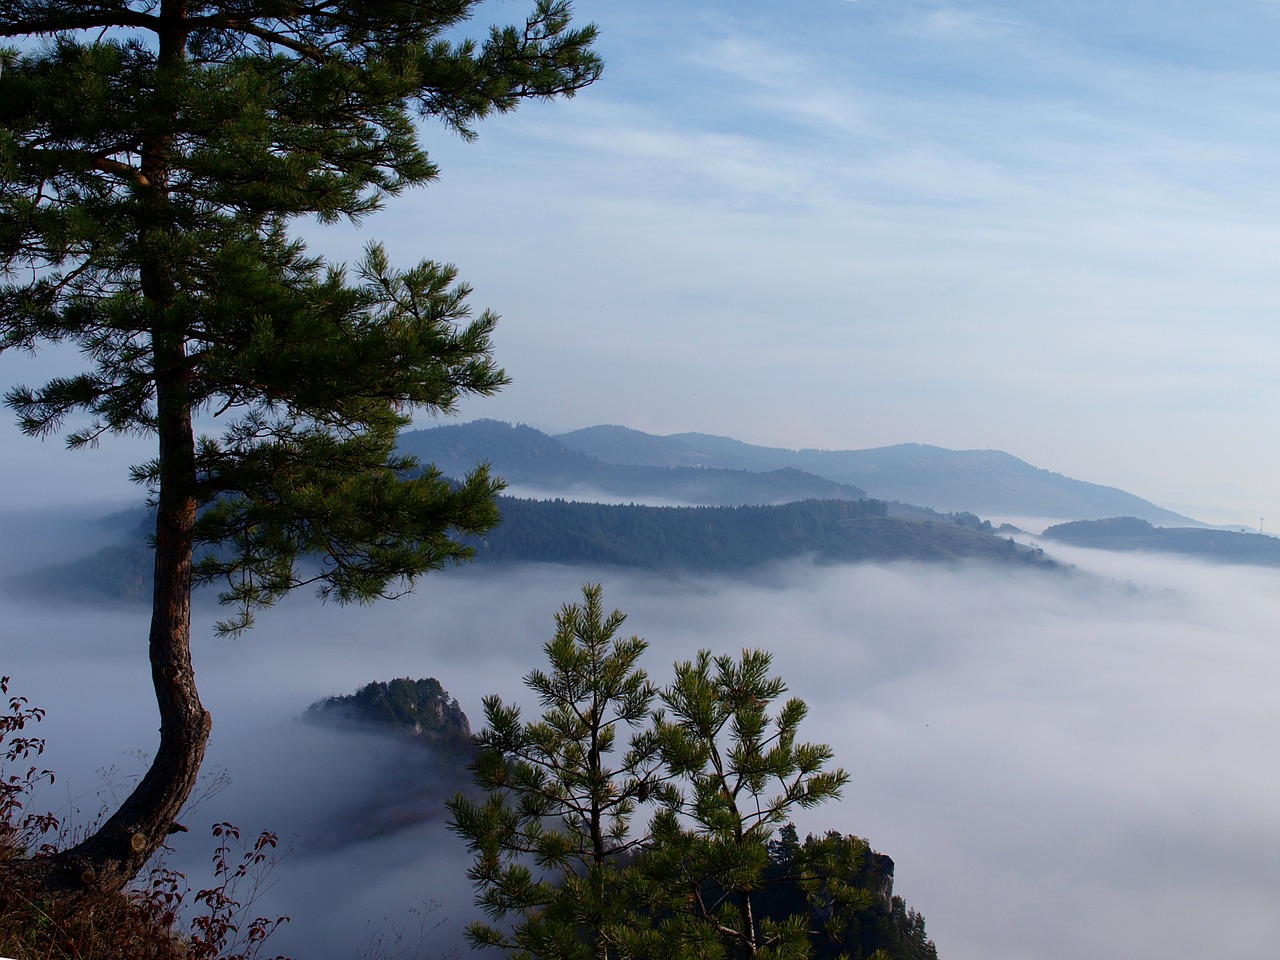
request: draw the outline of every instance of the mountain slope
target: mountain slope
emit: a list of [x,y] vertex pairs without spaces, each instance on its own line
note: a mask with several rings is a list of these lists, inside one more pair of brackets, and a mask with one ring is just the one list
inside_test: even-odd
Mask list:
[[1116,488],[1081,481],[1038,468],[1002,451],[956,451],[928,445],[906,444],[862,450],[793,450],[757,446],[722,437],[693,433],[660,437],[617,426],[595,426],[556,437],[569,448],[608,462],[664,466],[699,466],[732,469],[769,470],[791,467],[865,489],[870,497],[920,504],[943,512],[967,511],[983,515],[1021,516],[1072,519],[1093,519],[1121,515],[1135,516],[1161,525],[1195,525],[1194,521]]
[[1244,533],[1213,529],[1174,527],[1155,527],[1143,520],[1131,517],[1118,517],[1101,520],[1070,522],[1050,527],[1042,533],[1043,538],[1080,546],[1119,551],[1150,551],[1180,554],[1214,562],[1280,566],[1280,538],[1256,533]]
[[481,419],[475,422],[404,432],[398,442],[399,449],[425,463],[433,463],[445,474],[459,479],[479,462],[488,462],[495,473],[514,485],[581,499],[604,496],[618,499],[657,500],[702,505],[774,504],[814,498],[856,500],[866,495],[862,489],[784,465],[762,473],[741,469],[659,465],[613,464],[565,446],[562,442],[530,427]]

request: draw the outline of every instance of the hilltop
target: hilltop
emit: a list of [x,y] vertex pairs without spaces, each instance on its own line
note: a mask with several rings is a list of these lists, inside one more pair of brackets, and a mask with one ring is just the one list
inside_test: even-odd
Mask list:
[[1100,549],[1125,551],[1138,550],[1180,554],[1214,562],[1280,566],[1280,538],[1257,533],[1245,533],[1213,529],[1177,527],[1156,527],[1144,520],[1133,517],[1117,517],[1100,520],[1070,522],[1049,527],[1041,534],[1045,539]]
[[983,516],[1021,516],[1075,520],[1130,515],[1163,525],[1195,526],[1197,522],[1120,489],[1075,479],[1034,466],[1010,454],[995,450],[957,450],[912,443],[860,450],[785,449],[751,445],[735,439],[698,433],[655,436],[621,426],[601,425],[555,436],[567,450],[590,456],[607,463],[669,468],[684,467],[764,471],[790,468],[865,490],[870,497],[919,505],[943,512],[967,511]]
[[656,500],[693,505],[723,506],[782,503],[805,499],[862,499],[867,492],[857,486],[825,478],[786,464],[763,471],[745,467],[713,467],[665,464],[610,463],[587,452],[579,451],[532,427],[482,419],[471,423],[404,432],[397,441],[399,449],[455,478],[461,478],[479,462],[489,462],[494,472],[510,483],[570,499],[609,497],[624,500]]

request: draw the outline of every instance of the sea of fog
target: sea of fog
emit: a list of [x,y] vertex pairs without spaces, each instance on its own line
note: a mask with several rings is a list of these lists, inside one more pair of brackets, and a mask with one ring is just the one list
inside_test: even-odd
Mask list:
[[[540,663],[556,609],[578,598],[584,581],[604,580],[606,602],[628,613],[627,629],[649,640],[648,670],[659,680],[698,649],[768,648],[791,691],[811,704],[804,738],[828,742],[852,777],[843,799],[799,818],[801,832],[833,828],[863,836],[897,862],[895,891],[923,913],[943,960],[1076,960],[1080,957],[1266,956],[1280,940],[1280,727],[1276,698],[1280,685],[1280,576],[1273,570],[1051,546],[1050,553],[1076,567],[1073,573],[962,565],[818,566],[797,562],[740,580],[660,576],[546,566],[462,570],[428,578],[415,596],[366,608],[339,608],[299,595],[262,616],[256,629],[235,641],[211,636],[212,610],[201,609],[194,651],[204,700],[215,720],[206,768],[230,780],[192,812],[170,858],[198,883],[212,849],[209,824],[230,819],[248,833],[269,828],[293,845],[259,904],[262,912],[293,917],[268,945],[299,960],[357,958],[393,926],[418,939],[415,908],[435,903],[422,956],[440,957],[460,943],[462,926],[474,915],[463,852],[438,815],[402,826],[393,815],[407,770],[420,777],[422,761],[394,742],[321,729],[295,720],[309,703],[379,678],[436,676],[478,724],[484,694],[531,704],[519,678]],[[38,603],[10,594],[0,599],[0,672],[13,676],[14,690],[47,709],[48,762],[60,775],[40,801],[83,822],[141,771],[157,727],[145,659],[146,612]],[[0,523],[0,575],[85,550],[107,535],[76,517],[27,515]]]

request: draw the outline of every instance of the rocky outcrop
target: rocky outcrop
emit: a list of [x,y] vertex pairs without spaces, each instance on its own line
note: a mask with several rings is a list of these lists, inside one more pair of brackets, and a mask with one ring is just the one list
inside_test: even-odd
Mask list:
[[359,689],[355,694],[329,697],[312,704],[302,717],[307,720],[331,723],[339,726],[378,727],[438,747],[471,753],[472,735],[468,719],[458,703],[435,678],[417,679],[400,678],[389,681],[374,681]]

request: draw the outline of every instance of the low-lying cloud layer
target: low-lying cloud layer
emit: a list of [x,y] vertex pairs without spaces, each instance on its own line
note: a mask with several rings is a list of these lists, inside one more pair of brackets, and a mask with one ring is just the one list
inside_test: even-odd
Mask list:
[[[755,645],[773,651],[776,669],[811,706],[806,738],[830,742],[853,779],[842,802],[805,814],[801,831],[834,828],[865,836],[897,861],[897,891],[926,916],[930,934],[947,960],[1073,960],[1081,956],[1261,956],[1280,938],[1280,820],[1275,691],[1280,685],[1280,650],[1272,639],[1280,600],[1274,572],[1055,547],[1054,554],[1078,565],[1075,575],[971,566],[783,567],[751,580],[679,579],[551,567],[461,571],[429,578],[416,596],[370,609],[338,609],[299,596],[266,615],[252,633],[234,642],[201,636],[195,649],[204,699],[216,719],[208,764],[227,768],[233,782],[192,815],[175,862],[195,870],[210,852],[207,824],[223,818],[297,839],[262,907],[294,916],[270,946],[304,960],[353,957],[384,918],[417,929],[407,910],[435,898],[448,922],[427,941],[432,956],[456,943],[471,909],[462,850],[438,818],[338,844],[344,823],[394,803],[405,747],[294,722],[308,703],[379,678],[437,676],[478,725],[481,697],[490,692],[531,705],[519,678],[540,662],[556,608],[579,597],[583,581],[604,578],[607,603],[629,613],[627,628],[650,640],[647,668],[659,681],[700,647],[729,652]],[[122,775],[142,770],[130,751],[153,749],[156,723],[145,665],[145,616],[140,610],[49,609],[6,596],[0,648],[17,692],[48,708],[49,759],[61,776],[44,797],[94,813],[100,768],[114,764]],[[12,520],[6,528],[5,570],[26,565],[13,546],[24,541]]]

